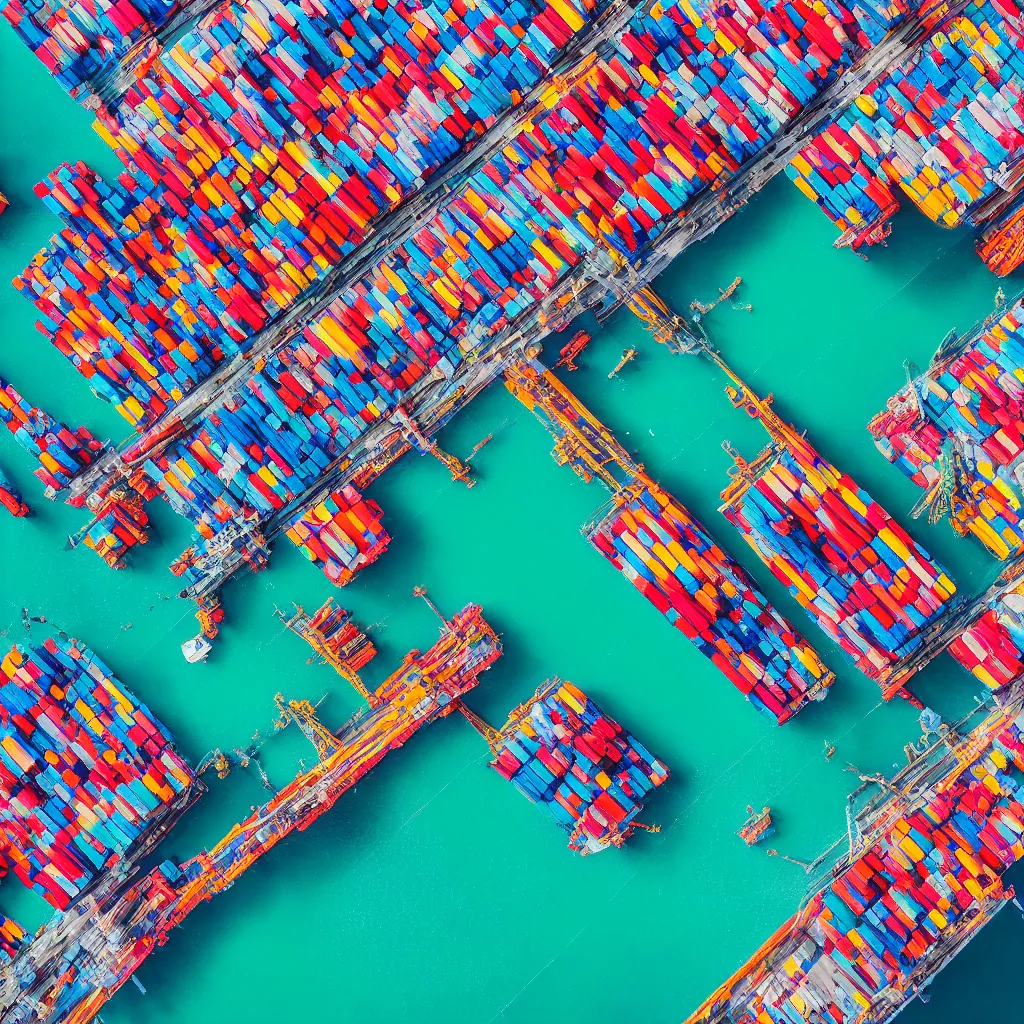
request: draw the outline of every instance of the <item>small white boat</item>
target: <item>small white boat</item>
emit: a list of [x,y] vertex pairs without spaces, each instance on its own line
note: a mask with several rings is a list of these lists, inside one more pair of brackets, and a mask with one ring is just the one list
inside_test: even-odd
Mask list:
[[212,650],[212,645],[209,639],[201,633],[184,642],[181,647],[182,654],[188,663],[193,664],[205,661]]

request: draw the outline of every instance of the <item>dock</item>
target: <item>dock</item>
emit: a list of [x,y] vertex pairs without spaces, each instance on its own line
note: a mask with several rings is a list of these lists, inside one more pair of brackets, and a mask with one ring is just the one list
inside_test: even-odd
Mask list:
[[[818,452],[803,433],[775,413],[772,395],[760,396],[736,374],[713,345],[698,316],[687,322],[648,286],[631,296],[628,304],[657,340],[675,354],[705,356],[729,379],[725,391],[732,405],[763,424],[771,443],[750,461],[725,442],[723,446],[733,459],[730,485],[723,491],[721,511],[777,579],[866,675],[879,683],[885,700],[897,695],[913,699],[903,683],[927,661],[913,656],[933,630],[940,630],[948,645],[956,587],[944,571],[866,491]],[[931,656],[943,647],[928,647]]]
[[[99,48],[55,58],[66,86],[105,96],[104,137],[136,175],[134,187],[103,182],[81,165],[61,167],[39,191],[65,227],[19,280],[42,314],[41,328],[140,432],[134,442],[102,454],[69,481],[68,497],[105,521],[94,547],[117,566],[147,527],[129,506],[162,493],[201,536],[186,589],[196,600],[217,593],[236,571],[267,565],[275,538],[293,528],[311,506],[385,468],[434,432],[529,348],[588,308],[608,309],[659,272],[681,249],[709,233],[786,164],[829,115],[966,5],[959,0],[947,7],[865,4],[840,18],[849,35],[841,47],[817,21],[761,9],[727,14],[731,32],[763,28],[758,40],[789,32],[792,52],[783,60],[767,42],[758,59],[776,70],[786,116],[780,124],[736,84],[747,73],[679,33],[679,24],[643,6],[612,2],[567,9],[544,62],[525,57],[509,42],[516,88],[482,67],[473,94],[487,109],[467,125],[449,120],[427,140],[386,119],[369,130],[402,138],[401,160],[374,160],[355,171],[312,110],[327,118],[335,93],[300,83],[244,46],[212,82],[207,39],[232,27],[224,11],[173,4],[131,45],[148,45],[144,71],[122,92],[97,83],[127,56],[105,42],[103,16],[87,35]],[[650,84],[637,67],[642,40],[649,34],[686,52],[737,99],[736,112],[701,97],[670,151],[659,129],[649,151],[665,172],[649,169],[622,141],[683,87],[661,66]],[[329,14],[304,24],[296,45],[319,81],[333,75]],[[284,96],[299,87],[311,112],[306,121],[248,104],[252,75]],[[371,87],[393,90],[394,117],[420,116],[405,78],[390,66],[368,72]],[[29,2],[15,27],[33,47],[50,36],[49,11]],[[562,124],[591,124],[596,148],[572,169],[565,162],[580,133]],[[201,138],[216,169],[207,176],[180,160],[196,139]],[[227,151],[222,133],[243,121],[250,134]],[[545,132],[557,157],[533,152],[532,132]],[[189,281],[182,296],[160,293],[155,280]],[[93,230],[99,222],[120,251],[115,261]],[[344,22],[356,51],[367,44],[357,23]],[[814,77],[792,71],[793,54],[814,66]],[[432,449],[463,480],[460,459]],[[274,49],[280,27],[260,23]],[[238,154],[260,146],[259,167]],[[117,488],[129,505],[108,507]],[[464,85],[442,85],[462,101]],[[584,184],[577,196],[564,175]]]
[[806,1017],[808,1013],[841,1024],[885,1024],[915,998],[1013,897],[1013,889],[1003,883],[1004,871],[1024,856],[1024,719],[1019,701],[1012,709],[993,711],[970,731],[955,728],[882,786],[867,782],[851,798],[849,849],[839,855],[834,849],[818,860],[819,874],[800,909],[688,1018],[685,1024],[727,1024],[773,1018],[780,1013]]
[[881,454],[926,492],[911,514],[926,515],[932,524],[947,519],[958,534],[975,536],[993,556],[1006,561],[1024,552],[1023,495],[1017,474],[1024,452],[1024,407],[1018,377],[1024,370],[1024,300],[1003,304],[960,337],[953,331],[943,340],[925,370],[907,364],[908,382],[888,400],[886,408],[871,419],[868,428]]
[[307,829],[390,752],[401,747],[423,727],[456,711],[463,695],[477,685],[480,675],[501,655],[501,644],[477,605],[469,605],[443,623],[441,636],[426,652],[412,651],[374,693],[374,703],[337,734],[324,727],[307,701],[279,701],[285,716],[304,724],[314,738],[319,760],[234,827],[213,847],[178,866],[167,861],[145,874],[125,879],[108,878],[104,887],[77,903],[69,915],[53,919],[29,946],[17,953],[10,968],[0,976],[0,1019],[6,1024],[83,1024],[95,1018],[107,1001],[198,906],[229,888],[239,877],[290,833]]

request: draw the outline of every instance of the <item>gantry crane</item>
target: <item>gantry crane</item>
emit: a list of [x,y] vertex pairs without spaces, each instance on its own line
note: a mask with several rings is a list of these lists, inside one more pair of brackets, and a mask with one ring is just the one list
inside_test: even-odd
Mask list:
[[274,724],[276,729],[284,728],[293,720],[316,749],[321,762],[326,761],[341,745],[340,741],[317,717],[315,707],[307,700],[290,700],[286,702],[281,692],[275,694],[274,700],[280,714]]

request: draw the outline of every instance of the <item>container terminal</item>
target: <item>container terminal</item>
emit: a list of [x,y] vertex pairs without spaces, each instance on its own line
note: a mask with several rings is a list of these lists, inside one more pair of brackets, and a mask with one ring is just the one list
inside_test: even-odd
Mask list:
[[[148,871],[140,858],[124,856],[119,872],[108,872],[78,898],[67,913],[56,915],[28,944],[14,950],[11,962],[0,976],[0,1019],[6,1024],[45,1022],[82,1024],[95,1018],[109,998],[196,907],[231,886],[239,876],[292,831],[305,830],[390,752],[404,745],[420,728],[456,711],[464,694],[478,683],[479,677],[501,654],[501,644],[477,605],[470,605],[449,619],[444,619],[440,637],[426,652],[411,651],[392,675],[370,695],[369,706],[336,734],[324,726],[309,701],[276,699],[282,722],[294,721],[314,744],[319,760],[233,828],[213,847],[180,864],[166,861]],[[330,605],[309,617],[300,611],[286,619],[286,626],[312,643],[313,649],[352,680],[374,651],[342,610]]]
[[[121,757],[99,761],[125,765],[133,782],[126,805],[118,788],[109,818],[102,818],[103,799],[90,803],[93,872],[66,901],[50,899],[65,908],[29,941],[14,921],[0,920],[0,957],[10,958],[0,977],[0,1019],[6,1024],[89,1021],[196,906],[224,890],[284,836],[306,828],[386,755],[431,721],[460,710],[488,742],[495,770],[546,811],[568,833],[570,847],[586,854],[622,845],[634,829],[658,830],[637,820],[647,798],[669,775],[664,765],[573,684],[551,680],[495,730],[464,705],[464,695],[502,652],[499,640],[474,604],[447,620],[426,597],[442,624],[440,639],[425,653],[412,651],[383,685],[371,691],[359,675],[376,653],[371,641],[332,600],[313,613],[280,614],[283,622],[364,696],[368,707],[336,733],[323,724],[311,702],[276,697],[280,726],[294,722],[316,748],[317,760],[215,845],[183,863],[154,862],[154,845],[204,786],[174,752],[170,736],[77,641],[51,640],[29,653],[16,647],[2,665],[12,682],[0,689],[9,724],[0,743],[2,765],[44,747],[59,755],[32,777],[41,792],[66,796],[67,788],[46,790],[57,763],[85,775],[69,758],[80,755],[86,702],[68,698],[89,692],[130,711],[105,731],[103,706],[90,730]],[[1008,666],[996,685],[981,677],[1001,707],[970,733],[966,722],[930,730],[939,736],[858,810],[856,804],[873,785],[865,782],[850,800],[849,848],[798,914],[693,1019],[752,1021],[746,1010],[769,997],[816,1005],[830,998],[841,1006],[896,1008],[918,991],[1013,894],[1002,887],[1001,871],[1020,856],[1024,818],[1015,771],[1024,765],[1024,635],[1004,618],[1018,603],[1022,563],[1018,560],[997,584],[961,615],[985,624],[982,641],[991,643],[990,611],[999,615],[1003,651],[1016,644],[1016,669]],[[124,831],[116,848],[96,822],[125,830],[124,808],[151,809],[142,831]],[[50,730],[27,728],[62,702],[65,709],[61,743]],[[83,834],[71,828],[61,840],[69,858],[82,849]],[[68,684],[66,697],[49,699],[40,687],[52,678]],[[175,769],[183,789],[174,797],[167,772]],[[785,966],[793,955],[805,966],[795,974]],[[165,781],[153,774],[159,752]],[[146,749],[118,747],[126,739]]]
[[678,354],[703,356],[716,365],[730,381],[725,390],[732,404],[763,424],[772,442],[751,462],[742,457],[727,441],[723,446],[733,459],[730,484],[722,493],[722,511],[776,578],[861,671],[880,684],[885,700],[897,696],[916,700],[904,684],[914,672],[947,645],[964,616],[964,604],[955,600],[956,587],[944,571],[857,483],[826,460],[797,429],[775,413],[772,394],[762,398],[731,369],[708,338],[699,313],[687,322],[648,285],[631,295],[629,305],[658,342]]
[[822,699],[835,678],[815,652],[767,600],[744,569],[722,549],[690,512],[654,482],[554,373],[535,360],[508,368],[505,382],[511,392],[538,416],[556,440],[552,454],[558,464],[570,466],[584,481],[599,480],[613,493],[610,502],[583,530],[592,546],[614,565],[672,625],[681,631],[755,706],[781,724],[813,700]]
[[[97,128],[126,164],[116,183],[101,182],[82,165],[60,167],[38,191],[66,226],[18,280],[41,311],[40,328],[141,433],[124,451],[105,453],[70,483],[68,497],[91,512],[101,528],[92,545],[118,566],[145,531],[138,504],[162,494],[197,530],[186,590],[198,600],[211,598],[239,567],[264,567],[271,544],[311,507],[422,445],[458,471],[457,461],[431,448],[430,436],[530,343],[662,268],[685,245],[709,232],[792,157],[827,117],[967,3],[913,10],[897,4],[720,8],[563,5],[520,13],[450,15],[443,27],[405,6],[373,13],[330,7],[315,18],[287,4],[287,29],[261,5],[176,8],[142,13],[125,38],[154,43],[129,86],[101,110]],[[68,48],[68,22],[50,8],[11,2],[7,17],[71,89],[89,90],[90,62],[119,61],[120,45],[108,45],[116,14],[99,12],[91,29]],[[463,37],[480,50],[479,63],[451,57]],[[430,83],[430,103],[410,75],[420,65]],[[182,33],[164,50],[166,20]],[[354,101],[360,90],[373,92],[376,107]],[[567,53],[572,65],[545,77]]]
[[943,340],[924,372],[907,363],[908,383],[889,400],[886,407],[867,426],[880,452],[926,492],[913,511],[935,523],[946,517],[959,535],[974,535],[997,559],[1008,560],[1024,551],[1020,466],[1024,445],[1024,394],[1020,379],[1024,371],[1024,302],[1019,300],[995,311],[962,337],[952,330]]
[[864,784],[851,796],[848,808],[848,850],[830,850],[814,864],[818,873],[801,908],[691,1015],[686,1024],[754,1024],[761,1021],[829,1020],[842,1024],[883,1024],[898,1014],[1015,895],[1004,882],[1004,872],[1024,856],[1024,721],[1019,697],[1012,707],[994,710],[972,730],[948,729],[894,777]]
[[1020,88],[1024,75],[1024,51],[1018,6],[1001,2],[982,2],[969,5],[956,17],[949,18],[922,46],[871,83],[853,103],[791,162],[786,173],[836,224],[842,233],[835,245],[860,249],[886,240],[902,194],[939,226],[981,229],[977,250],[992,271],[1002,277],[1024,262],[1024,208],[1019,194],[1024,154],[1024,112]]

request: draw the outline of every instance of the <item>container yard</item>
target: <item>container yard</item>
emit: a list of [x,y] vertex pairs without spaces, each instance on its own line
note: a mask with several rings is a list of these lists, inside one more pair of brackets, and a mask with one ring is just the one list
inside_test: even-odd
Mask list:
[[152,835],[171,825],[194,795],[197,779],[173,746],[172,737],[146,707],[132,698],[94,653],[74,641],[58,637],[32,647],[13,646],[0,663],[0,823],[4,839],[1,857],[4,868],[58,909],[65,910],[94,880],[117,865]]
[[1024,154],[1024,110],[1021,106],[1024,65],[1017,7],[1000,3],[974,2],[946,18],[921,48],[876,79],[838,119],[801,151],[786,170],[799,189],[824,211],[842,232],[836,245],[855,249],[885,241],[902,194],[932,220],[945,227],[990,225],[979,243],[979,253],[1000,277],[1014,270],[1023,254],[1017,241],[1021,159]]
[[496,731],[463,706],[463,713],[486,738],[494,758],[489,765],[533,803],[543,808],[569,836],[569,850],[586,856],[624,845],[636,829],[659,831],[657,826],[644,825],[637,821],[647,797],[670,777],[667,768],[618,723],[604,714],[594,701],[573,684],[555,679],[542,684],[531,699],[512,710],[504,726]]
[[947,517],[957,534],[974,536],[997,558],[1005,560],[1022,553],[1024,546],[1018,466],[1024,448],[1021,379],[1024,374],[1024,303],[1018,301],[997,311],[961,337],[954,332],[945,338],[923,374],[908,369],[909,383],[888,401],[886,410],[875,416],[867,426],[882,454],[927,492],[915,510],[919,514],[927,510],[932,523]]
[[823,1019],[845,1022],[884,1022],[898,1014],[1013,896],[1013,887],[1003,884],[1004,871],[1024,856],[1024,809],[1021,771],[1024,764],[1024,723],[1019,706],[1013,712],[995,712],[961,741],[935,744],[929,754],[891,780],[862,812],[849,852],[833,865],[823,886],[809,898],[803,907],[691,1016],[686,1022]]
[[552,372],[535,361],[509,368],[506,382],[510,391],[539,417],[556,440],[552,455],[558,465],[568,465],[586,482],[598,477],[612,492],[609,508],[582,529],[595,549],[609,561],[759,709],[781,725],[811,701],[823,699],[835,678],[808,644],[769,603],[743,568],[726,554],[688,510],[650,479],[607,430]]
[[[42,314],[38,326],[142,436],[118,458],[107,457],[74,485],[71,498],[97,512],[116,476],[146,500],[161,492],[214,552],[199,552],[196,586],[213,593],[237,567],[262,564],[268,552],[219,557],[256,519],[269,538],[285,505],[299,516],[322,497],[324,479],[350,484],[378,446],[369,429],[392,421],[411,400],[435,429],[487,381],[478,361],[565,323],[588,267],[609,248],[628,259],[659,246],[672,220],[707,191],[740,176],[782,136],[803,136],[810,114],[856,83],[874,61],[887,65],[927,30],[932,13],[888,4],[846,7],[834,1],[820,11],[803,4],[716,13],[707,23],[684,6],[636,10],[598,3],[455,15],[442,31],[425,11],[400,7],[372,14],[322,7],[314,19],[290,4],[280,22],[264,7],[168,8],[142,16],[126,35],[114,26],[120,14],[99,12],[68,63],[64,37],[46,8],[30,12],[10,2],[8,19],[73,92],[111,99],[97,75],[173,23],[186,29],[169,49],[152,53],[101,115],[96,128],[127,168],[115,182],[102,182],[82,163],[62,165],[36,191],[65,226],[17,281]],[[453,187],[425,190],[431,174],[459,166]],[[362,89],[374,102],[352,99],[346,118],[331,109]],[[430,101],[407,70],[415,65],[430,84]],[[677,94],[686,97],[686,117],[669,116]],[[697,70],[680,72],[676,54]]]
[[[0,1016],[14,1024],[64,1021],[83,1024],[95,1018],[109,998],[192,911],[227,888],[292,831],[304,831],[390,752],[401,747],[417,730],[455,711],[463,694],[478,684],[480,675],[501,655],[501,644],[476,604],[467,606],[444,623],[440,637],[426,652],[412,651],[375,692],[372,705],[336,734],[321,723],[309,701],[277,701],[285,719],[294,721],[314,743],[319,760],[237,825],[218,844],[180,865],[167,861],[126,883],[109,885],[78,905],[78,914],[54,918],[0,979]],[[326,634],[331,627],[318,612],[315,630]]]

